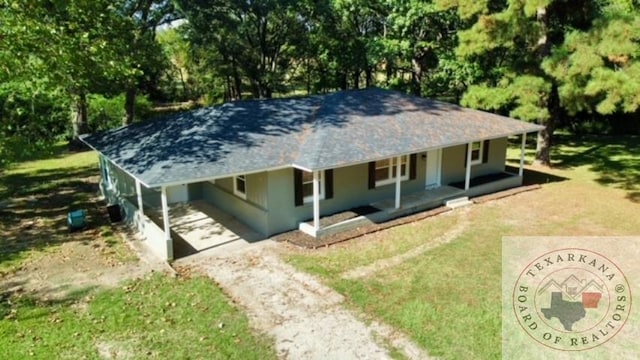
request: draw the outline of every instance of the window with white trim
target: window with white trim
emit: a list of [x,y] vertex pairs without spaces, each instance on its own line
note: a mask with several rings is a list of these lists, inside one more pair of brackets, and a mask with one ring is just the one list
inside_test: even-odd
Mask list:
[[246,199],[246,191],[247,187],[246,180],[246,176],[244,175],[239,175],[234,177],[234,194],[244,199]]
[[[397,169],[397,157],[381,160],[375,162],[375,185],[377,186],[394,183],[396,181]],[[408,155],[401,156],[401,181],[408,180],[409,176],[408,171]]]
[[470,164],[473,165],[481,164],[483,160],[483,157],[484,145],[482,141],[477,141],[479,142],[473,142],[471,145],[471,160]]
[[[313,202],[313,172],[302,171],[302,194],[304,203],[308,203]],[[324,171],[319,171],[319,199],[322,200],[325,198]]]

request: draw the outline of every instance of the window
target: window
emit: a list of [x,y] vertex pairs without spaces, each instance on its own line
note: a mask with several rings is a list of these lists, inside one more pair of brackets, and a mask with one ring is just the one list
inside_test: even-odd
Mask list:
[[246,199],[246,179],[245,175],[239,175],[234,178],[234,194],[244,199]]
[[[308,203],[313,201],[313,173],[304,171],[302,173],[302,188],[303,202]],[[325,192],[324,185],[324,171],[319,171],[319,198],[324,199]]]
[[473,165],[481,164],[483,161],[483,155],[484,147],[483,142],[479,141],[477,142],[473,142],[471,146],[471,160],[470,164]]
[[[393,157],[395,158],[381,160],[375,162],[375,185],[378,186],[392,183],[396,181],[397,169],[397,158]],[[401,180],[406,180],[409,178],[407,169],[408,157],[406,155],[401,157]]]
[[[294,182],[294,196],[295,206],[301,206],[313,202],[313,173],[300,170],[301,169],[293,168]],[[319,197],[321,200],[325,200],[333,198],[333,169],[328,169],[323,171],[319,171]]]

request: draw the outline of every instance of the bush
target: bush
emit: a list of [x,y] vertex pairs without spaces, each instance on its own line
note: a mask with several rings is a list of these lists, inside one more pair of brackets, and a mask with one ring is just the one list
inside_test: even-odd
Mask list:
[[[105,97],[101,95],[93,94],[88,96],[88,124],[91,132],[101,131],[116,128],[122,126],[122,119],[124,115],[125,94],[122,94],[116,97]],[[135,110],[135,117],[134,121],[141,121],[151,117],[153,105],[147,96],[140,95],[136,97]]]
[[0,169],[12,162],[26,159],[47,149],[63,137],[69,121],[69,105],[62,93],[54,91],[35,91],[31,88],[27,88],[20,83],[5,83],[0,88]]

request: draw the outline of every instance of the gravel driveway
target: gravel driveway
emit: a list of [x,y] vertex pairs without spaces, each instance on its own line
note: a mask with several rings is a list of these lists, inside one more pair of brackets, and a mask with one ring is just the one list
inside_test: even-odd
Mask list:
[[176,261],[175,267],[189,267],[193,271],[201,271],[209,276],[246,311],[253,327],[274,337],[278,357],[282,359],[389,359],[387,345],[398,349],[411,359],[428,359],[427,354],[408,340],[404,335],[390,327],[375,321],[367,324],[342,306],[344,299],[341,295],[320,283],[316,278],[298,271],[280,259],[275,248],[279,245],[267,240],[230,254],[214,253],[202,253]]

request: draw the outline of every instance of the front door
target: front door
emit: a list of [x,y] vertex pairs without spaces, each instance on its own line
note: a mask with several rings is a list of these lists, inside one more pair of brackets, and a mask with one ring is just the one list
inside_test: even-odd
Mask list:
[[434,150],[427,151],[426,172],[426,187],[427,189],[439,187],[441,184],[441,169],[442,149],[438,149]]

